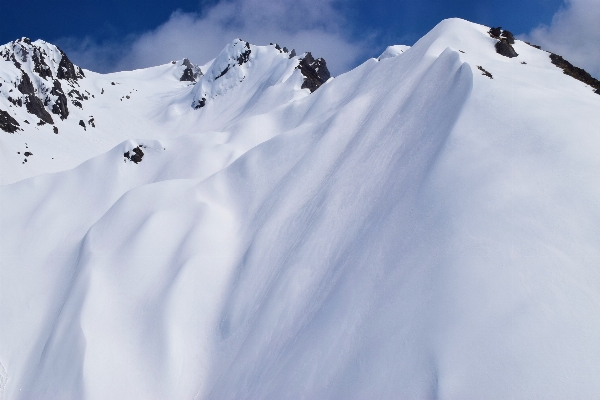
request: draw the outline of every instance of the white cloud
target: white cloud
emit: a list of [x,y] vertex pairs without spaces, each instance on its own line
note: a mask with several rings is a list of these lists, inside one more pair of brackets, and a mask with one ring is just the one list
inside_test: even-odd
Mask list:
[[135,37],[129,37],[120,42],[99,45],[88,39],[80,40],[73,39],[58,41],[72,60],[86,68],[102,72],[142,68],[161,64],[186,57],[198,64],[202,64],[217,56],[224,46],[236,38],[241,38],[254,44],[263,45],[275,42],[290,49],[295,48],[298,53],[311,51],[315,57],[324,57],[334,75],[344,72],[354,65],[359,57],[364,56],[368,39],[358,42],[349,40],[345,32],[345,20],[333,5],[333,0],[282,0],[278,1],[258,0],[229,0],[218,3],[202,14],[174,12],[168,21],[155,29]]
[[542,25],[536,28],[525,39],[541,46],[545,49],[561,55],[574,65],[585,69],[596,78],[600,78],[600,0],[566,0],[567,2],[554,16],[550,26]]

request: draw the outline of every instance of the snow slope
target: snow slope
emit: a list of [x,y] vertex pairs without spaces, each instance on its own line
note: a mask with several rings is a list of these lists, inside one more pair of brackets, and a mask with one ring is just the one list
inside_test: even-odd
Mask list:
[[[25,38],[0,47],[0,75],[3,83],[0,87],[0,110],[8,110],[20,124],[19,130],[13,134],[3,134],[0,141],[0,184],[11,183],[40,174],[70,169],[91,158],[107,151],[123,141],[136,137],[151,139],[166,139],[188,134],[212,131],[227,133],[239,118],[259,115],[310,93],[301,87],[304,77],[296,67],[303,56],[292,56],[272,46],[249,46],[251,51],[244,65],[233,69],[215,81],[216,69],[222,66],[220,62],[195,67],[208,74],[199,76],[198,82],[180,81],[186,67],[181,60],[153,68],[108,74],[99,74],[85,70],[81,71],[82,76],[77,79],[59,79],[54,71],[42,78],[34,69],[33,54],[42,50],[55,57],[46,57],[47,63],[56,69],[62,54],[58,48],[43,41],[31,42]],[[48,115],[54,115],[52,124],[37,125],[39,118],[29,113],[23,104],[19,106],[9,101],[25,96],[17,90],[24,72],[31,77],[37,95],[47,106]],[[64,120],[51,113],[53,96],[49,92],[55,81],[61,83],[65,94],[75,90],[81,94],[65,96],[69,114]],[[200,89],[211,93],[207,106],[201,110],[194,110],[192,106]],[[236,43],[245,43],[236,39],[223,50],[217,61],[231,57],[237,51]],[[247,75],[242,86],[240,73]],[[19,60],[18,65],[11,59],[12,54]],[[226,95],[233,87],[238,90]],[[26,150],[33,155],[24,157]],[[25,56],[21,56],[22,49],[26,49]]]
[[[171,77],[173,96],[149,91],[145,111],[172,129],[163,136],[132,121],[128,132],[147,139],[131,139],[66,171],[38,176],[0,188],[0,392],[7,398],[171,399],[191,398],[437,398],[441,399],[520,398],[594,398],[600,396],[600,346],[596,337],[600,327],[600,250],[599,153],[600,96],[550,63],[548,54],[517,40],[514,47],[519,56],[511,59],[496,53],[488,28],[453,18],[442,22],[404,53],[372,60],[330,81],[309,96],[289,56],[270,47],[254,50],[255,62],[235,64],[232,77],[220,82],[215,76],[240,55],[236,40],[204,72],[196,86],[183,86]],[[168,66],[116,75],[140,80],[140,89],[169,74]],[[145,157],[138,164],[122,156],[140,145]],[[255,75],[247,73],[264,50],[265,68]],[[203,107],[192,109],[202,98],[208,99]],[[118,79],[99,75],[95,79]]]

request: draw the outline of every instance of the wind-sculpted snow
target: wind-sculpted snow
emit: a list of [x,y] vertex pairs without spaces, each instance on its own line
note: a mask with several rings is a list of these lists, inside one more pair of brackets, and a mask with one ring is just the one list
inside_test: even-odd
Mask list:
[[[598,396],[600,304],[598,184],[598,96],[551,64],[546,53],[516,40],[517,59],[497,55],[488,28],[458,20],[446,20],[401,55],[373,59],[325,84],[309,96],[295,80],[297,99],[281,88],[298,72],[268,48],[253,47],[246,61],[231,68],[256,68],[243,85],[231,87],[198,110],[189,107],[190,96],[164,95],[159,121],[187,112],[206,122],[205,131],[168,138],[131,139],[69,171],[40,176],[0,188],[0,321],[0,389],[6,398],[170,399],[305,398],[593,398]],[[219,56],[188,94],[208,76],[215,82]],[[166,68],[143,72],[176,80],[175,71]],[[140,162],[131,161],[135,148],[144,151]],[[477,66],[493,73],[493,79],[483,76]]]
[[[198,110],[216,101],[212,108],[219,108],[231,116],[231,109],[236,110],[235,101],[231,96],[221,100],[224,96],[236,89],[236,97],[244,99],[244,108],[255,107],[254,103],[261,103],[261,110],[269,110],[281,104],[282,96],[286,103],[303,95],[298,93],[302,80],[300,72],[295,70],[298,65],[298,57],[290,58],[288,54],[279,50],[274,46],[256,46],[236,38],[230,45],[226,46],[217,58],[213,61],[205,74],[193,90],[194,96],[192,107]],[[271,94],[276,91],[276,97]]]
[[[78,79],[55,79],[63,53],[57,48],[39,40],[30,45],[19,41],[0,47],[0,55],[7,54],[8,60],[0,59],[0,124],[4,134],[0,136],[0,183],[5,184],[41,174],[70,169],[93,157],[103,153],[125,140],[136,137],[160,140],[187,134],[215,131],[227,132],[239,119],[259,115],[308,95],[310,91],[302,89],[303,76],[296,68],[300,60],[270,46],[256,46],[237,40],[224,49],[220,57],[203,66],[196,66],[186,59],[151,68],[103,75],[88,71]],[[27,64],[19,65],[23,72],[14,66],[11,57],[19,56],[21,47],[34,45],[54,57],[45,59],[53,68],[45,79],[39,76],[29,56]],[[36,149],[35,157],[24,161],[22,151],[26,145]],[[202,98],[197,96],[205,96],[209,106],[195,110]],[[73,66],[65,74],[78,68]]]

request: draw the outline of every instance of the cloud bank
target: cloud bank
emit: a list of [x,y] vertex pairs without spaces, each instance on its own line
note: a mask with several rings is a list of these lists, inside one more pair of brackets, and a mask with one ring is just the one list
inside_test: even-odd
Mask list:
[[545,49],[563,56],[573,64],[586,70],[595,77],[600,79],[600,0],[566,0],[566,4],[555,14],[550,25],[540,25],[529,33],[525,39],[541,46]]
[[310,50],[314,56],[325,58],[332,73],[336,75],[348,71],[364,53],[370,39],[350,40],[347,34],[347,21],[335,7],[334,0],[282,0],[278,1],[258,0],[226,0],[212,6],[202,14],[174,12],[169,20],[154,30],[138,35],[126,37],[120,41],[99,44],[90,39],[62,39],[57,42],[69,55],[74,62],[86,68],[100,72],[128,70],[158,65],[186,57],[198,64],[202,64],[217,56],[226,44],[238,37],[259,46],[275,42],[301,53]]

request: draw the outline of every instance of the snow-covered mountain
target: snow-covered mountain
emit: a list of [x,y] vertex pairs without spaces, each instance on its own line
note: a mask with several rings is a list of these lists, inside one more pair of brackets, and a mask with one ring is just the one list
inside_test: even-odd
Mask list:
[[452,18],[441,22],[413,46],[390,46],[380,57],[332,79],[323,60],[272,45],[259,47],[236,39],[210,63],[198,66],[186,59],[148,69],[103,75],[78,68],[54,45],[25,38],[0,47],[0,172],[3,185],[0,189],[0,399],[33,399],[436,398],[443,399],[520,398],[595,398],[600,396],[600,269],[600,87],[595,79],[558,56],[513,38],[511,33]]
[[[196,66],[187,59],[148,69],[102,75],[79,68],[57,47],[40,40],[33,42],[24,38],[0,47],[0,128],[10,135],[1,135],[0,184],[11,183],[43,173],[67,170],[103,153],[130,138],[163,139],[209,131],[225,132],[240,119],[262,114],[307,95],[330,78],[324,59],[315,60],[310,53],[298,56],[277,46],[255,46],[237,39],[228,45],[215,60],[203,66]],[[258,135],[247,140],[264,140]]]

